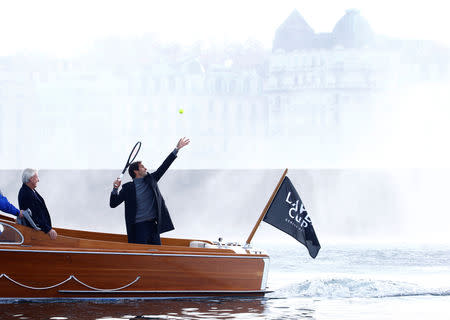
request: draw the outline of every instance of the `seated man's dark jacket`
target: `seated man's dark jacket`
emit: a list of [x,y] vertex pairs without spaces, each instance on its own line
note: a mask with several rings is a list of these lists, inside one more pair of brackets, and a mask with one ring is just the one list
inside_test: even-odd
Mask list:
[[[18,197],[19,208],[22,210],[30,209],[32,213],[32,218],[36,225],[41,228],[41,230],[47,233],[52,229],[52,225],[50,215],[45,203],[44,199],[39,195],[39,193],[34,191],[30,188],[27,185],[23,184],[19,192]],[[28,223],[27,221],[27,225],[31,227]]]
[[[144,177],[144,181],[149,184],[154,193],[157,207],[157,227],[160,234],[174,229],[174,227],[170,215],[160,191],[157,183],[172,163],[177,157],[171,152],[169,155],[155,172],[148,174]],[[125,216],[128,239],[129,243],[135,243],[135,232],[134,227],[137,208],[135,183],[131,181],[123,185],[121,191],[118,193],[112,192],[110,198],[110,207],[114,208],[121,204],[125,200]]]

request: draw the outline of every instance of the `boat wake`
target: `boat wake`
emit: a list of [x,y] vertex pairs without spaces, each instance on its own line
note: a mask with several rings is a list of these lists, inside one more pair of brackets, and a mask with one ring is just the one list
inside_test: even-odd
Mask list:
[[414,296],[450,296],[450,288],[425,288],[415,284],[404,282],[385,280],[356,279],[346,278],[331,278],[329,279],[317,279],[309,280],[287,286],[279,289],[268,295],[271,298],[290,298],[295,297],[328,298],[380,298],[391,297]]

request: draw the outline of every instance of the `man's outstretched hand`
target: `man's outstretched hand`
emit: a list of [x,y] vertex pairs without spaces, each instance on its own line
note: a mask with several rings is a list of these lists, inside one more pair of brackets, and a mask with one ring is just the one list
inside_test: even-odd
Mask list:
[[178,150],[182,148],[190,143],[190,140],[185,137],[184,137],[182,138],[178,141],[176,148],[178,149]]

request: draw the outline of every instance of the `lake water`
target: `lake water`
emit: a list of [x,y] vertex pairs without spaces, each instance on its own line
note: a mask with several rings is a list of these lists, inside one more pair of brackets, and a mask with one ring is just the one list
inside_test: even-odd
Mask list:
[[274,291],[263,298],[253,299],[226,298],[155,300],[88,300],[37,302],[3,301],[0,305],[0,319],[6,319],[208,319],[403,319],[407,320],[430,319],[437,320],[450,318],[450,245],[411,245],[407,246],[389,245],[342,245],[324,246],[316,259],[311,259],[302,245],[291,243],[287,245],[272,245],[263,247],[271,256],[271,264],[268,283],[269,289]]

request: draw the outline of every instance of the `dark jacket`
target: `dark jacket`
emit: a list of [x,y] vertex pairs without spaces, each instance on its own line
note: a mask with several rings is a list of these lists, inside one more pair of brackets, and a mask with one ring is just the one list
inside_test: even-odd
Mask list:
[[[170,153],[158,169],[144,177],[144,181],[149,184],[154,193],[157,207],[157,224],[159,234],[175,229],[174,228],[170,215],[160,191],[157,183],[176,158],[175,153]],[[117,193],[113,190],[110,196],[110,207],[114,208],[121,204],[125,200],[125,216],[128,239],[128,243],[134,243],[135,239],[135,232],[134,227],[137,208],[135,182],[128,182],[123,185],[121,191]]]
[[34,191],[30,188],[27,185],[23,184],[19,192],[18,197],[19,208],[22,210],[30,209],[32,213],[32,218],[36,225],[41,228],[41,230],[47,233],[52,229],[52,225],[50,215],[45,203],[44,199],[40,196],[38,192]]

